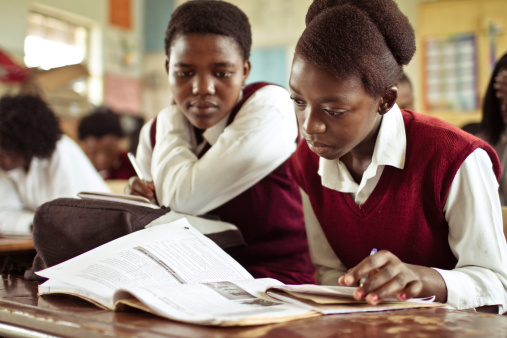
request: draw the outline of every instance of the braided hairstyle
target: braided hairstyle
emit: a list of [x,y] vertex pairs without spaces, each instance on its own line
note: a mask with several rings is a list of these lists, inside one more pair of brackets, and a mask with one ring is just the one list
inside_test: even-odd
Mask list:
[[176,36],[195,33],[200,34],[214,34],[232,37],[237,43],[244,60],[249,60],[252,41],[250,24],[247,16],[237,7],[229,3],[223,1],[209,0],[196,0],[189,1],[179,6],[173,13],[169,22],[165,35],[165,52],[169,58],[171,45]]
[[62,134],[58,120],[54,113],[44,100],[37,96],[29,95],[7,96],[0,98],[0,149],[14,152],[22,156],[29,161],[34,157],[43,158],[49,158],[55,150],[57,141],[61,138]]
[[295,53],[305,61],[320,69],[328,72],[337,77],[359,76],[366,91],[373,97],[385,94],[390,86],[395,85],[404,72],[402,66],[408,64],[415,52],[415,38],[414,31],[407,18],[399,9],[396,3],[392,0],[314,0],[308,10],[306,17],[306,27],[297,44]]

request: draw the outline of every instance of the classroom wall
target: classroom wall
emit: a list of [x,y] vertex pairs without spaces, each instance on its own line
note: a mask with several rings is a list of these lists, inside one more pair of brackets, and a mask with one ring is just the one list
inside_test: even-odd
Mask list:
[[[131,0],[132,28],[128,30],[112,26],[109,22],[109,0],[40,0],[36,1],[26,0],[0,0],[0,21],[2,25],[0,32],[0,47],[6,51],[22,64],[24,52],[24,41],[28,28],[27,16],[30,10],[34,9],[50,15],[67,18],[67,19],[89,27],[91,42],[94,46],[95,53],[90,56],[87,65],[91,75],[90,81],[91,87],[90,101],[95,104],[101,104],[104,99],[103,77],[106,72],[120,74],[127,78],[140,78],[142,70],[142,45],[141,28],[143,12],[141,6],[144,0]],[[130,45],[132,54],[131,62],[127,67],[119,61],[122,56],[122,45],[125,41]],[[0,92],[5,91],[6,87],[0,88]]]
[[[33,6],[63,14],[90,24],[93,29],[93,39],[99,46],[97,54],[92,56],[93,62],[90,67],[94,89],[90,99],[92,103],[99,104],[104,100],[104,89],[102,85],[105,74],[117,75],[116,80],[134,81],[141,89],[141,106],[140,113],[149,118],[155,115],[172,101],[164,68],[165,55],[162,46],[163,34],[173,8],[185,0],[132,0],[133,28],[128,31],[117,29],[109,24],[108,8],[109,0],[40,0],[36,2],[29,0],[0,0],[0,21],[5,28],[0,31],[0,46],[22,61],[23,43],[27,28],[26,14]],[[424,112],[422,83],[423,77],[421,54],[421,41],[429,34],[450,34],[460,31],[474,31],[480,36],[479,55],[479,91],[483,93],[489,74],[486,58],[488,48],[483,27],[485,21],[491,19],[501,23],[507,22],[507,0],[395,0],[415,28],[418,51],[405,70],[414,85],[416,110]],[[304,19],[306,11],[312,0],[229,0],[248,15],[252,24],[253,41],[252,56],[253,66],[250,82],[263,79],[286,86],[295,45],[304,28]],[[469,119],[479,119],[480,111],[465,115],[454,112],[444,112],[436,115],[458,125]],[[122,40],[127,41],[134,55],[129,65],[122,64]],[[505,29],[498,37],[497,54],[499,55],[507,49]]]
[[[499,30],[494,39],[495,49],[493,59],[497,59],[507,51],[507,0],[442,0],[431,2],[420,3],[418,21],[418,35],[417,44],[418,50],[422,52],[425,38],[430,37],[444,37],[462,33],[474,33],[477,43],[477,74],[478,78],[477,89],[480,102],[484,96],[493,65],[490,61],[490,42],[487,29],[488,23],[493,22]],[[482,103],[479,103],[479,108],[470,112],[464,112],[449,110],[443,110],[432,112],[426,110],[424,105],[419,105],[421,112],[434,115],[456,125],[461,126],[467,123],[480,121],[481,115],[480,108]],[[423,101],[424,89],[422,84],[415,93],[419,102]],[[421,62],[419,69],[419,82],[424,81],[424,62]]]

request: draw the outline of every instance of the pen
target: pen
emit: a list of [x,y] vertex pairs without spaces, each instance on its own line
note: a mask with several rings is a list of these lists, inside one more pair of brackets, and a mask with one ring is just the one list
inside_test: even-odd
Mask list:
[[[358,285],[362,288],[368,276],[368,275],[365,276],[360,279],[360,285]],[[375,248],[373,248],[370,253],[370,256],[375,254],[376,252],[377,254],[377,249]]]
[[144,177],[141,172],[140,168],[137,163],[136,159],[133,153],[132,152],[128,152],[128,157],[137,175],[140,179],[144,181]]

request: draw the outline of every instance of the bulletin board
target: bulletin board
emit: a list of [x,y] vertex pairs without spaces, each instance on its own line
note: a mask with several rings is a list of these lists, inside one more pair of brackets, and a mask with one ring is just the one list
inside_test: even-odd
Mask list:
[[429,37],[425,39],[423,44],[424,48],[423,66],[424,72],[424,102],[426,110],[430,112],[443,111],[450,110],[463,113],[475,111],[478,107],[479,102],[478,87],[477,52],[477,44],[475,34],[457,34],[445,37]]

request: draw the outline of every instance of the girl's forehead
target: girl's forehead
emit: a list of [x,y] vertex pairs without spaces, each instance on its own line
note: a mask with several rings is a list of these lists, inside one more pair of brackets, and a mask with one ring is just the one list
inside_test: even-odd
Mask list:
[[320,92],[328,92],[332,91],[336,92],[353,91],[357,91],[364,92],[364,87],[360,78],[359,75],[336,76],[325,70],[319,68],[312,63],[302,58],[296,56],[293,61],[289,83],[291,88],[296,91],[305,91],[310,90]]
[[178,34],[173,40],[171,44],[170,57],[176,57],[184,55],[189,56],[194,55],[200,57],[213,53],[214,54],[220,54],[227,55],[231,57],[242,57],[241,50],[236,40],[229,36],[214,34],[204,34],[192,33],[190,34]]

